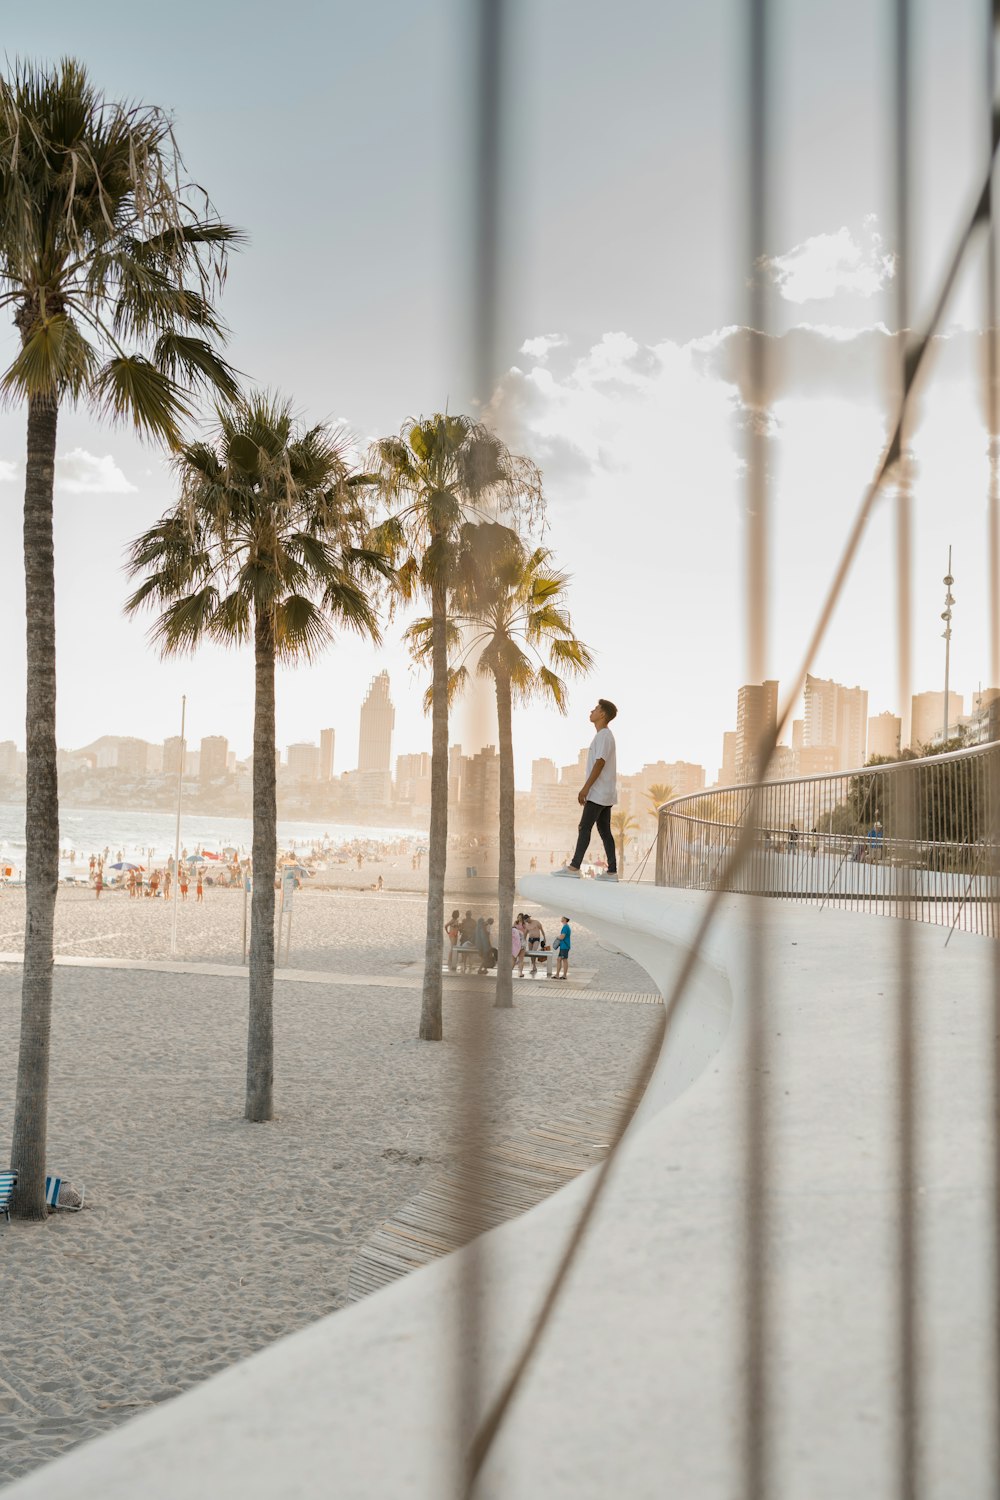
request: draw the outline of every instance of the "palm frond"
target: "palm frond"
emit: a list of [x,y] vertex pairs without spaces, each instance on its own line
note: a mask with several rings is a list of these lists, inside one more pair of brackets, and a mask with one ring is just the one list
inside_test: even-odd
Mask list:
[[94,375],[98,356],[94,348],[83,336],[74,320],[64,312],[47,317],[39,317],[0,381],[0,388],[6,396],[24,399],[46,395],[57,400],[64,394],[76,399],[89,385]]
[[179,386],[145,357],[120,355],[109,360],[97,373],[92,383],[92,393],[98,408],[113,420],[130,421],[135,429],[144,436],[161,439],[173,447],[180,442],[180,422],[190,414],[190,408]]
[[177,385],[193,386],[202,385],[227,400],[235,401],[239,397],[240,389],[236,373],[207,340],[169,330],[160,336],[154,347],[153,363]]

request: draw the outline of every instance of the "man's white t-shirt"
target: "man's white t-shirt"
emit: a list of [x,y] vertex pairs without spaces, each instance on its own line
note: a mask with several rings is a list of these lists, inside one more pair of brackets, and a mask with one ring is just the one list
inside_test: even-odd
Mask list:
[[616,756],[615,740],[609,728],[605,727],[597,731],[588,752],[586,774],[588,778],[597,760],[602,758],[605,763],[598,777],[587,794],[587,800],[605,806],[613,805],[617,799]]

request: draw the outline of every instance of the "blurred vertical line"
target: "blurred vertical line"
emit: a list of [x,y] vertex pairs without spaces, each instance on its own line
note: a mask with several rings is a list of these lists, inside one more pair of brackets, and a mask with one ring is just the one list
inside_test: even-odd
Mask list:
[[[747,503],[746,605],[749,682],[762,683],[766,678],[768,590],[768,474],[767,433],[769,356],[764,261],[768,248],[770,176],[768,124],[769,0],[750,0],[748,55],[748,285],[748,389],[751,406],[748,450]],[[764,897],[749,895],[754,906],[747,932],[748,1044],[745,1102],[745,1135],[743,1231],[744,1287],[744,1346],[743,1434],[744,1493],[748,1500],[764,1500],[770,1492],[770,1388],[768,1362],[770,1303],[768,1294],[767,1113],[763,1084],[766,1053]],[[765,753],[759,748],[755,779],[760,783],[766,774]],[[751,816],[761,820],[763,799],[757,791]]]
[[502,119],[504,86],[505,0],[476,0],[476,105],[474,173],[474,230],[473,303],[471,329],[475,396],[483,407],[489,402],[497,372],[498,320],[500,285],[500,208],[502,173]]
[[[896,986],[897,1198],[897,1355],[899,1371],[898,1440],[898,1492],[902,1500],[915,1500],[919,1492],[918,1420],[919,1408],[919,1369],[917,1315],[917,1251],[915,1218],[916,1104],[915,1006],[912,922],[899,921]],[[906,716],[911,697],[912,542],[905,399],[908,381],[910,205],[910,0],[896,0],[894,22],[894,156],[893,169],[897,255],[894,281],[897,340],[897,371],[904,397],[897,455],[896,540],[898,688],[902,713]],[[903,776],[897,801],[898,837],[914,838],[915,777]],[[907,864],[901,871],[904,911],[912,892]]]
[[[480,417],[490,401],[497,372],[498,310],[500,291],[500,204],[502,185],[502,113],[504,101],[505,0],[476,0],[474,15],[474,138],[471,230],[473,247],[470,320],[471,368]],[[484,1351],[490,1322],[483,1236],[479,1232],[463,1254],[454,1364],[455,1409],[458,1414],[458,1494],[472,1494],[481,1460],[475,1457],[476,1434],[486,1404]],[[493,1011],[484,985],[483,993],[467,996],[459,1138],[471,1169],[464,1173],[466,1219],[480,1228],[482,1217],[482,1199],[477,1163],[486,1145],[486,1124],[490,1078],[489,1053]],[[503,963],[509,941],[497,932],[498,963]],[[474,706],[466,706],[466,718],[473,718]]]
[[[997,50],[1000,45],[1000,0],[991,0],[987,7],[986,66],[985,88],[988,129],[987,187],[988,211],[985,280],[986,322],[986,411],[988,430],[989,491],[988,496],[988,584],[990,687],[1000,684],[1000,456],[1000,393],[998,389],[998,295],[995,193],[995,156],[1000,125],[997,95]],[[992,1395],[994,1416],[992,1426],[992,1471],[996,1477],[994,1493],[1000,1497],[1000,940],[1000,907],[991,888],[987,910],[987,929],[993,938],[991,1079],[992,1085],[992,1273],[994,1292],[994,1318],[992,1334]],[[980,833],[990,845],[987,867],[991,887],[996,885],[997,814],[1000,809],[1000,756],[989,757],[986,793],[987,814]]]

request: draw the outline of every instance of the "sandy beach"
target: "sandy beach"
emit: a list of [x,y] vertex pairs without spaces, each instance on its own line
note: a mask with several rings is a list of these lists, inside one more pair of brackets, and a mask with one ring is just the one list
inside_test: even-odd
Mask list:
[[[52,1215],[45,1226],[0,1223],[0,1295],[4,1310],[0,1365],[0,1440],[8,1480],[344,1304],[354,1255],[379,1223],[422,1188],[456,1150],[463,1041],[477,1015],[486,1021],[492,1048],[484,1113],[495,1141],[514,1126],[543,1122],[629,1082],[657,1018],[654,1006],[597,999],[605,991],[648,993],[654,988],[642,970],[577,927],[572,958],[579,969],[593,970],[594,997],[541,980],[518,984],[513,1012],[495,1012],[490,983],[446,986],[444,1043],[416,1041],[424,904],[419,895],[316,891],[297,896],[292,965],[329,972],[329,983],[279,979],[276,988],[276,1122],[254,1127],[242,1120],[246,1027],[246,982],[239,977],[56,967],[48,1157],[53,1170],[87,1187],[83,1213]],[[57,951],[113,959],[169,956],[169,910],[162,902],[59,891]],[[179,958],[239,964],[242,894],[213,890],[181,911]],[[20,1000],[20,969],[0,966],[0,1134],[9,1141]],[[23,892],[7,891],[0,900],[0,951],[15,949],[23,928]]]

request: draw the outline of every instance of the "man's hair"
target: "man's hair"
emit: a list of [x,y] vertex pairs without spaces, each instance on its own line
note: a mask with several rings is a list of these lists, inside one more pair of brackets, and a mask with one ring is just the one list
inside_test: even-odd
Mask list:
[[615,704],[609,700],[599,697],[598,702],[599,707],[603,710],[608,721],[612,721],[617,715],[618,710]]

